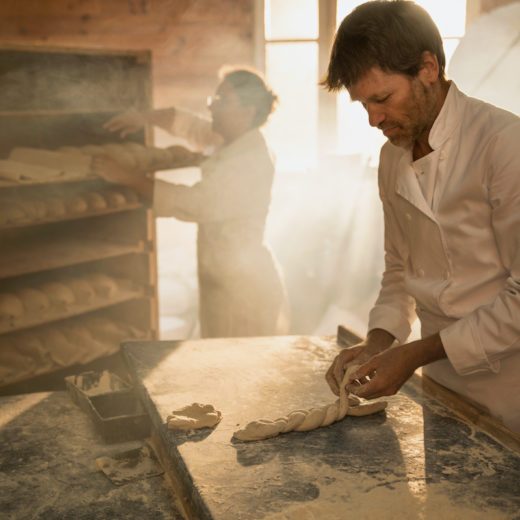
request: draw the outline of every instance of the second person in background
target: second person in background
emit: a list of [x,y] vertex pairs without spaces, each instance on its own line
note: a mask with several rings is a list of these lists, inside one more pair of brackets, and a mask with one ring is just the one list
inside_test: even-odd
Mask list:
[[176,107],[146,112],[129,112],[116,116],[106,123],[105,127],[124,136],[149,124],[154,124],[185,140],[198,152],[214,151],[200,162],[201,155],[193,154],[193,163],[200,163],[202,179],[191,187],[149,178],[142,173],[126,170],[106,156],[94,157],[93,170],[108,181],[128,185],[148,198],[152,197],[155,217],[173,217],[198,224],[197,245],[201,337],[225,337],[279,335],[289,333],[289,308],[281,272],[264,236],[275,170],[272,156],[259,129],[274,109],[277,98],[257,73],[247,69],[226,69],[220,75],[220,82],[213,97],[208,100],[211,120]]

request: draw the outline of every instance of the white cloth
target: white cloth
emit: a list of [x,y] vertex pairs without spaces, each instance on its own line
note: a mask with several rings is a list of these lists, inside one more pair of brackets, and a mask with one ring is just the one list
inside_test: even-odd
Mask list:
[[[202,337],[227,337],[287,334],[289,330],[288,304],[280,270],[264,238],[265,224],[271,198],[271,191],[274,175],[274,165],[262,134],[256,127],[240,137],[229,145],[216,149],[212,156],[201,164],[201,181],[190,187],[156,180],[154,187],[154,212],[157,217],[172,217],[198,223],[197,244],[201,332]],[[177,111],[172,132],[184,138],[200,151],[219,141],[211,131],[209,122],[186,112]]]
[[415,309],[420,320],[423,338],[439,331],[448,359],[425,366],[424,372],[442,384],[478,402],[512,429],[520,431],[520,120],[519,117],[461,93],[452,82],[443,106],[430,132],[429,174],[434,174],[430,205],[426,201],[413,166],[411,152],[386,143],[380,152],[379,183],[385,218],[385,267],[380,294],[369,318],[369,329],[381,328],[390,332],[402,343],[409,335]]

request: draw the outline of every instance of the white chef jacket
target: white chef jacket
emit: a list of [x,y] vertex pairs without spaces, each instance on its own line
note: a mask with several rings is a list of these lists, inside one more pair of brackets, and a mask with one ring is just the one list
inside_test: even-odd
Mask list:
[[443,106],[430,132],[429,143],[433,151],[429,154],[426,174],[435,176],[428,203],[421,189],[410,151],[387,143],[382,147],[379,170],[379,186],[385,221],[385,267],[380,294],[369,316],[369,329],[380,328],[392,333],[399,342],[404,342],[409,334],[415,311],[420,320],[423,338],[439,332],[448,358],[425,366],[423,372],[442,384],[476,401],[510,428],[520,432],[520,117],[462,94],[452,82]]
[[[158,180],[154,184],[154,212],[157,217],[172,217],[198,223],[197,246],[201,333],[202,337],[227,337],[287,334],[289,330],[288,303],[280,269],[269,247],[264,241],[265,225],[271,199],[271,190],[274,177],[274,164],[262,134],[258,128],[254,128],[226,146],[217,146],[211,157],[201,164],[201,181],[190,187]],[[199,151],[206,151],[221,141],[211,130],[211,122],[183,110],[176,110],[172,133],[182,138]]]

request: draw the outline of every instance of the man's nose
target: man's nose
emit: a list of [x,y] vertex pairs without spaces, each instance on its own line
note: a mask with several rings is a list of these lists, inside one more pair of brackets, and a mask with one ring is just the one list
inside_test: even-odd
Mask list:
[[366,108],[368,114],[369,124],[373,127],[377,127],[387,118],[384,112],[380,107],[372,105],[367,105]]

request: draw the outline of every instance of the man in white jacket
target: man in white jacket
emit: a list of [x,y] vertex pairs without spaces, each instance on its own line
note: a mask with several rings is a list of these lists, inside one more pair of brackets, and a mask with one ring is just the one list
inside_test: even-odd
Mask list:
[[[361,101],[368,114],[370,125],[380,128],[388,139],[380,154],[379,185],[385,220],[385,267],[380,294],[370,314],[366,341],[340,352],[325,375],[333,391],[337,394],[347,365],[362,365],[352,374],[349,390],[367,399],[394,394],[419,366],[424,366],[423,372],[443,385],[475,401],[510,428],[520,432],[520,117],[460,93],[455,84],[445,78],[445,60],[440,33],[427,13],[412,1],[380,1],[363,3],[344,19],[335,37],[328,72],[323,84],[331,91],[347,88],[353,101]],[[421,340],[405,343],[416,314],[421,322]]]

